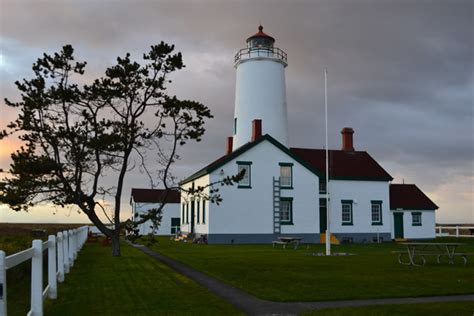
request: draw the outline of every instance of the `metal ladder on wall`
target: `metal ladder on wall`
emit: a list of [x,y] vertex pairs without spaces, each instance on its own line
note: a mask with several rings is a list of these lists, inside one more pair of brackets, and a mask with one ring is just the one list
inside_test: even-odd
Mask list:
[[277,178],[273,177],[273,231],[276,235],[281,233],[280,217],[280,195],[281,191],[280,186],[280,178]]

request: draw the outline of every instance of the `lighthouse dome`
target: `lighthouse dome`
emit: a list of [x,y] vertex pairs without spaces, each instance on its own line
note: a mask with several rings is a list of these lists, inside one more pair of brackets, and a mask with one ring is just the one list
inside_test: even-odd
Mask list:
[[259,31],[255,34],[246,39],[246,43],[247,41],[248,48],[265,47],[273,47],[275,40],[274,38],[263,32],[263,27],[261,24],[258,28]]

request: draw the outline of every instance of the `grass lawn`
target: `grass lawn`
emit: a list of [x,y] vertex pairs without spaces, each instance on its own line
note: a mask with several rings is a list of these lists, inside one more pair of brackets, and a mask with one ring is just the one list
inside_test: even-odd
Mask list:
[[122,242],[122,257],[114,258],[110,256],[110,248],[106,248],[98,244],[86,244],[79,254],[70,274],[66,275],[66,281],[58,286],[58,300],[45,302],[45,315],[166,315],[170,314],[209,315],[234,315],[240,313],[234,307],[220,299],[192,281],[167,267],[150,257]]
[[450,302],[448,303],[428,303],[418,304],[396,305],[373,306],[352,308],[335,308],[310,311],[302,313],[301,316],[386,316],[400,315],[407,316],[434,315],[441,316],[450,316],[454,315],[459,316],[472,316],[474,313],[474,302]]
[[[333,246],[333,252],[349,252],[357,255],[342,257],[320,257],[307,255],[316,252],[324,252],[324,245],[310,245],[309,250],[302,246],[299,250],[274,248],[270,245],[201,245],[175,242],[161,237],[158,244],[152,246],[152,249],[224,281],[260,298],[276,301],[307,301],[397,297],[443,295],[474,293],[474,257],[470,258],[468,265],[464,266],[461,258],[454,266],[446,263],[437,264],[434,257],[430,257],[425,267],[415,267],[400,265],[397,260],[397,256],[390,251],[397,249],[401,250],[402,246],[391,243],[378,244]],[[474,240],[463,240],[467,244],[458,249],[474,253]]]

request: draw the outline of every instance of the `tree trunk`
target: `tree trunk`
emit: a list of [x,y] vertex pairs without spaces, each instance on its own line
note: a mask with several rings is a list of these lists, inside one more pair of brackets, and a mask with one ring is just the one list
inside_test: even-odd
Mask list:
[[116,257],[121,256],[120,243],[120,234],[114,231],[114,232],[111,237],[112,243],[112,256]]

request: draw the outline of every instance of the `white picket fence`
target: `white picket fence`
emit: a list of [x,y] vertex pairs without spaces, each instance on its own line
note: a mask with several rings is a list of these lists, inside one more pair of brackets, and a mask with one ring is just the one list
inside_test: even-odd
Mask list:
[[469,233],[469,234],[464,233],[464,234],[459,233],[462,231],[466,232],[467,230],[471,231],[474,230],[474,226],[461,226],[455,225],[457,226],[437,226],[436,229],[436,236],[439,237],[458,237],[456,238],[463,237],[474,238],[474,235]]
[[[48,241],[33,240],[31,248],[25,250],[6,257],[5,252],[0,250],[0,316],[7,316],[7,270],[16,266],[28,260],[32,259],[31,270],[31,308],[27,315],[36,316],[43,315],[43,300],[47,297],[51,299],[57,299],[57,281],[64,282],[65,274],[69,273],[70,269],[73,265],[78,253],[86,241],[88,236],[88,226],[84,226],[76,229],[60,232],[56,236],[52,235],[48,236]],[[48,285],[43,289],[43,251],[48,249]]]

